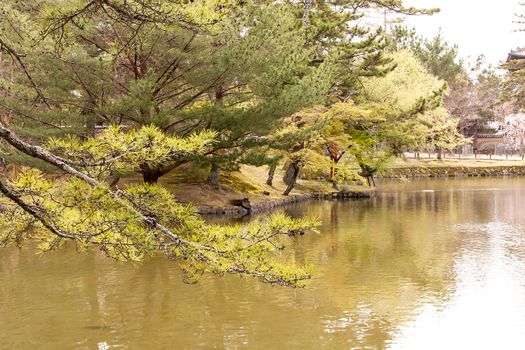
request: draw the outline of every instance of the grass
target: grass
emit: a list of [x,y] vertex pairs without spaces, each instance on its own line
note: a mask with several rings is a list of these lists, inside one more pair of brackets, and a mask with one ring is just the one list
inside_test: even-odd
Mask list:
[[[221,173],[221,183],[219,188],[213,188],[206,184],[206,177],[199,175],[190,179],[179,175],[168,175],[160,179],[161,184],[171,190],[179,201],[184,202],[192,203],[199,206],[218,207],[230,205],[230,200],[245,198],[249,198],[251,203],[259,203],[275,199],[283,198],[282,194],[286,188],[286,184],[282,180],[284,173],[284,169],[278,169],[275,174],[274,181],[274,185],[270,186],[266,184],[268,167],[257,167],[244,165],[236,172]],[[295,195],[316,192],[331,192],[335,191],[330,183],[326,181],[306,180],[299,180],[291,195]],[[351,191],[371,191],[371,188],[355,185],[345,185]]]
[[[266,184],[268,172],[268,166],[258,167],[244,165],[237,171],[230,172],[222,171],[218,188],[212,187],[207,184],[208,169],[191,166],[184,166],[160,178],[159,183],[175,194],[178,201],[204,207],[221,207],[230,206],[232,200],[247,198],[254,204],[282,198],[287,185],[282,180],[284,173],[282,167],[277,169],[274,178],[274,185],[270,186]],[[318,192],[334,192],[332,185],[327,181],[304,180],[300,179],[290,195],[295,195]],[[131,174],[122,178],[119,183],[120,187],[143,182],[140,174]],[[360,192],[373,190],[367,187],[354,185],[344,185],[351,191]],[[0,205],[8,205],[12,203],[6,198],[0,195]],[[11,170],[10,176],[15,177],[21,167],[17,167]],[[54,177],[59,173],[53,172],[47,172],[48,176]]]
[[525,166],[525,161],[519,160],[491,159],[446,159],[442,160],[432,159],[427,159],[423,158],[419,159],[408,158],[404,159],[398,158],[391,164],[390,168],[400,168],[425,167],[429,168],[446,167],[475,167],[479,168],[486,167],[496,167],[519,166]]
[[[180,202],[189,203],[204,207],[220,207],[229,206],[232,200],[247,198],[254,204],[276,199],[283,198],[282,194],[286,188],[286,184],[282,180],[285,171],[282,166],[277,169],[274,178],[274,185],[270,186],[266,184],[268,168],[264,166],[260,167],[243,165],[238,171],[226,172],[221,172],[220,186],[217,188],[209,186],[206,181],[209,169],[192,166],[182,167],[160,179],[160,184],[170,190]],[[480,171],[492,171],[488,168],[511,167],[525,167],[525,162],[520,159],[509,160],[501,159],[453,159],[449,158],[442,160],[423,158],[419,159],[409,158],[399,158],[392,161],[385,172],[387,176],[389,172],[403,174],[408,173],[412,174],[437,173],[448,171],[453,171],[458,168],[471,168],[475,173],[480,169],[487,168]],[[329,181],[306,180],[300,179],[290,195],[297,195],[316,192],[328,193],[335,191]],[[142,178],[138,175],[131,175],[121,180],[120,185],[142,182]],[[370,187],[354,185],[344,185],[349,191],[362,192],[372,191]],[[4,203],[4,198],[0,198],[0,205]]]

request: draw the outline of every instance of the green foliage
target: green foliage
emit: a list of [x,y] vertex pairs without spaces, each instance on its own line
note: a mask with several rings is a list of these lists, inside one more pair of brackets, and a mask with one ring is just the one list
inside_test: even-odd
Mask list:
[[[505,102],[514,104],[517,108],[515,109],[523,109],[525,106],[525,61],[521,59],[515,59],[505,63],[502,67],[507,70],[507,73],[501,78],[492,75],[491,72],[482,72],[481,77],[482,77],[481,84],[486,89],[483,89],[484,95],[489,97],[492,103],[494,100],[493,95],[486,94],[489,92],[500,91],[496,101],[501,103]],[[494,117],[494,114],[491,114],[491,109],[487,108],[484,116]]]
[[395,110],[385,104],[356,105],[351,103],[340,103],[334,105],[327,113],[332,119],[337,120],[343,125],[343,131],[349,139],[348,152],[355,160],[361,169],[360,176],[369,177],[374,175],[381,170],[393,154],[393,150],[391,149],[392,137],[389,120],[395,115]]
[[[247,149],[257,146],[259,139],[275,129],[281,119],[307,106],[325,101],[329,88],[333,83],[332,61],[329,54],[320,64],[310,64],[316,58],[316,47],[310,45],[292,4],[253,2],[238,4],[234,2],[201,0],[187,4],[165,1],[113,1],[109,2],[68,0],[59,2],[39,1],[35,8],[22,6],[9,11],[11,16],[0,23],[7,27],[19,17],[23,22],[9,33],[2,33],[20,45],[12,45],[21,56],[27,71],[19,68],[12,77],[0,77],[1,85],[15,93],[4,97],[3,105],[13,114],[12,124],[25,126],[17,129],[28,136],[36,127],[54,129],[54,135],[73,134],[83,137],[94,134],[96,126],[121,125],[127,128],[154,125],[169,134],[182,137],[205,130],[214,130],[218,137],[208,155],[209,162],[234,163],[245,154],[240,148]],[[143,171],[161,176],[180,164],[171,162],[165,164],[160,163],[152,170],[150,164],[142,164]]]
[[460,134],[458,130],[458,125],[459,119],[450,116],[446,109],[440,108],[424,116],[423,117],[423,127],[426,127],[425,132],[427,136],[423,143],[422,147],[429,146],[431,145],[439,148],[452,150],[459,146],[470,143],[470,139],[467,139]]
[[422,63],[429,73],[440,79],[446,81],[450,86],[454,85],[465,78],[467,74],[463,65],[463,61],[458,58],[458,46],[449,44],[439,32],[433,39],[429,40],[419,36],[414,29],[410,29],[402,26],[396,26],[392,31],[389,42],[394,51],[405,50],[410,50]]
[[370,101],[380,103],[395,104],[398,108],[409,111],[418,101],[418,100],[431,97],[436,91],[440,91],[446,87],[445,83],[427,71],[414,54],[407,50],[402,50],[390,54],[389,57],[396,66],[394,70],[384,77],[375,77],[363,79],[365,97]]
[[[287,235],[297,235],[318,225],[315,219],[293,220],[279,213],[241,226],[211,225],[195,214],[193,207],[178,203],[168,191],[150,183],[188,161],[234,169],[242,163],[265,165],[285,159],[294,167],[294,182],[300,170],[316,174],[329,172],[333,182],[358,181],[376,174],[392,156],[400,153],[404,147],[429,143],[441,145],[454,143],[454,121],[439,109],[446,85],[425,70],[418,58],[430,69],[440,70],[456,53],[439,40],[421,50],[436,62],[403,50],[385,56],[386,40],[382,30],[368,27],[363,20],[370,11],[383,10],[405,14],[429,14],[436,11],[404,7],[401,0],[347,1],[258,1],[200,0],[188,2],[153,0],[40,0],[31,3],[7,0],[0,21],[0,49],[7,59],[0,61],[0,99],[2,136],[11,144],[5,150],[15,157],[12,147],[54,165],[68,173],[64,178],[53,180],[34,169],[25,171],[13,181],[0,183],[1,191],[17,204],[2,213],[2,242],[20,244],[29,239],[37,240],[42,251],[52,250],[71,240],[78,249],[97,248],[113,259],[139,261],[158,253],[177,260],[185,272],[187,280],[194,283],[203,272],[251,275],[269,283],[301,287],[310,276],[309,268],[289,265],[278,256]],[[147,184],[122,189],[103,184],[110,175],[139,171]],[[55,153],[36,147],[20,147],[21,141],[9,141],[7,126]]]
[[145,126],[125,132],[119,126],[112,126],[103,131],[100,135],[86,139],[81,139],[75,136],[69,136],[61,139],[53,138],[48,140],[47,147],[54,152],[67,158],[70,163],[83,168],[92,176],[100,179],[112,173],[117,173],[137,169],[141,166],[155,167],[178,162],[182,159],[194,157],[204,153],[214,141],[217,134],[213,131],[203,131],[184,138],[167,135],[155,126]]
[[332,179],[335,183],[339,183],[352,182],[362,185],[364,185],[366,181],[359,173],[358,169],[355,167],[355,163],[350,160],[346,159],[334,165],[334,174]]
[[[171,134],[183,137],[202,130],[214,130],[218,133],[217,141],[206,157],[205,161],[233,168],[240,162],[272,163],[272,157],[245,157],[248,151],[268,149],[267,136],[279,129],[282,119],[310,106],[353,97],[360,91],[359,77],[385,74],[391,68],[382,54],[385,43],[383,33],[362,24],[362,19],[370,10],[381,9],[406,14],[429,14],[436,11],[406,8],[400,0],[360,1],[316,1],[312,3],[251,1],[241,3],[218,0],[199,0],[190,3],[152,0],[140,1],[86,1],[66,0],[57,2],[41,0],[30,6],[21,6],[15,1],[9,0],[11,17],[1,23],[7,26],[17,18],[21,19],[19,27],[6,35],[23,56],[27,71],[17,70],[15,76],[0,81],[16,93],[8,97],[7,104],[17,118],[12,121],[18,125],[22,114],[37,117],[21,129],[27,135],[40,122],[55,130],[55,135],[71,133],[83,136],[93,134],[95,126],[119,124],[128,127],[154,125]],[[179,164],[160,164],[154,170],[144,164],[145,173],[161,177]]]
[[436,147],[452,149],[465,142],[457,130],[458,120],[450,116],[442,106],[443,97],[448,85],[429,73],[411,51],[403,50],[391,54],[385,57],[396,66],[391,72],[384,76],[362,78],[363,96],[355,102],[337,103],[328,108],[320,107],[305,110],[284,121],[285,125],[275,136],[277,140],[287,140],[289,162],[298,165],[309,175],[322,173],[321,168],[331,169],[329,178],[335,183],[345,178],[352,180],[362,180],[351,171],[352,167],[341,169],[340,160],[348,160],[348,155],[361,168],[360,176],[369,178],[382,170],[393,156],[400,156],[407,148]]
[[[436,146],[452,149],[464,142],[457,133],[452,132],[455,123],[458,128],[469,127],[476,119],[482,123],[489,120],[494,120],[497,114],[498,96],[500,89],[500,79],[491,67],[483,68],[485,64],[483,55],[478,58],[473,68],[467,70],[463,61],[458,58],[458,45],[450,45],[439,32],[431,41],[418,36],[414,29],[398,26],[393,29],[390,39],[390,46],[393,51],[408,50],[417,58],[430,74],[439,79],[448,83],[449,89],[444,96],[444,106],[453,119],[443,117],[444,111],[438,112],[439,116],[436,121],[431,121],[428,115],[423,124],[429,123],[434,125],[434,129],[427,130],[430,135],[437,129],[448,130],[448,136],[444,137],[452,143],[436,141],[442,136],[431,135],[427,137],[428,141],[433,140]],[[429,92],[423,85],[421,91]],[[429,82],[429,86],[436,85]]]
[[[442,107],[443,99],[446,92],[447,84],[430,73],[411,51],[404,50],[391,54],[392,59],[396,64],[396,69],[385,77],[377,78],[369,78],[363,82],[369,100],[384,106],[382,109],[388,123],[388,127],[383,129],[381,138],[388,143],[394,154],[399,155],[405,146],[428,147],[444,147],[452,149],[465,142],[457,130],[458,120],[450,115],[447,110]],[[440,142],[441,139],[446,141]]]

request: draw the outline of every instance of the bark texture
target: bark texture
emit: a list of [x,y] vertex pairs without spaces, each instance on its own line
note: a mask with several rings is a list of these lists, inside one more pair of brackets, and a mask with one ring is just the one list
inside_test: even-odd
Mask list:
[[268,176],[266,183],[267,185],[272,186],[273,186],[273,180],[275,175],[276,167],[277,169],[277,164],[272,164],[269,169]]
[[284,178],[284,182],[288,185],[286,189],[283,194],[284,195],[289,195],[290,193],[293,189],[294,188],[298,178],[302,167],[301,163],[295,162],[294,162],[289,165]]
[[207,181],[209,185],[215,187],[219,187],[220,179],[220,171],[221,169],[219,164],[213,163],[211,167],[209,175]]

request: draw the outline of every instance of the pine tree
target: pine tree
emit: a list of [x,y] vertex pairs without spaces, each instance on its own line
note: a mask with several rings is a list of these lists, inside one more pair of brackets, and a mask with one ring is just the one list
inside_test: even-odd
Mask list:
[[[168,158],[188,152],[199,153],[207,141],[205,137],[183,139],[157,140],[164,137],[163,133],[151,127],[128,133],[112,130],[105,132],[104,137],[77,143],[78,155],[62,157],[46,149],[28,144],[6,127],[0,125],[0,137],[21,152],[50,164],[61,170],[67,176],[61,180],[46,178],[42,173],[34,169],[25,170],[16,179],[0,179],[0,191],[15,204],[4,208],[0,216],[0,224],[3,228],[0,235],[0,242],[4,245],[14,244],[20,246],[29,240],[38,242],[38,246],[41,251],[56,249],[71,241],[79,250],[91,248],[104,252],[108,257],[125,261],[141,261],[150,256],[162,254],[171,259],[176,259],[185,274],[186,281],[194,283],[205,272],[220,274],[229,273],[252,276],[268,283],[295,287],[303,285],[310,277],[309,267],[294,266],[278,261],[274,253],[283,248],[281,236],[301,234],[317,225],[315,220],[307,219],[291,220],[280,213],[244,226],[230,226],[209,224],[197,215],[192,207],[177,202],[167,190],[156,185],[144,184],[123,189],[111,188],[103,182],[107,172],[124,167],[136,167],[146,156],[149,163],[162,162]],[[51,146],[58,150],[65,144],[58,140],[51,142]],[[113,149],[110,154],[101,150],[106,147]],[[152,142],[159,141],[155,146],[147,145]]]
[[[21,36],[20,52],[31,75],[31,80],[20,73],[9,86],[20,91],[4,102],[18,116],[36,116],[40,125],[38,135],[32,132],[37,124],[25,120],[23,133],[34,137],[72,133],[84,136],[93,134],[96,126],[118,124],[130,128],[153,124],[169,134],[184,136],[206,129],[216,130],[219,134],[215,146],[200,160],[214,165],[215,173],[222,167],[234,168],[241,162],[251,162],[246,150],[256,147],[277,127],[281,119],[314,104],[327,102],[327,93],[338,99],[348,99],[359,90],[358,77],[382,74],[387,70],[381,52],[385,42],[381,32],[361,25],[359,21],[370,9],[378,7],[404,13],[415,14],[432,12],[403,7],[401,1],[370,1],[332,2],[318,1],[308,4],[253,1],[240,3],[196,1],[189,4],[164,1],[66,1],[59,3],[42,0],[30,6],[20,6],[12,2],[13,18],[28,19],[13,37]],[[146,181],[153,182],[191,157],[155,168],[139,167]]]
[[433,38],[429,40],[419,36],[415,30],[402,26],[395,26],[389,36],[389,45],[393,51],[408,50],[412,52],[421,62],[426,69],[433,75],[442,80],[446,81],[451,88],[465,79],[467,75],[465,70],[464,63],[458,56],[458,46],[449,44],[443,37],[440,32]]
[[[283,4],[246,4],[242,6],[214,6],[203,0],[188,6],[170,2],[144,1],[136,2],[81,2],[69,1],[67,6],[50,3],[42,7],[43,16],[35,18],[36,27],[44,34],[35,38],[23,33],[38,46],[31,51],[24,51],[25,61],[32,69],[32,77],[43,97],[37,107],[26,110],[27,100],[21,102],[18,94],[9,100],[9,107],[19,115],[37,115],[40,123],[50,116],[53,123],[67,128],[56,128],[62,132],[92,134],[95,126],[120,125],[130,128],[153,124],[169,134],[183,136],[206,129],[215,130],[220,134],[215,145],[206,156],[210,163],[229,163],[239,158],[256,137],[267,134],[278,120],[310,104],[320,102],[326,95],[330,73],[325,63],[315,67],[307,64],[313,59],[313,50],[305,48],[304,30],[298,27],[291,7]],[[186,159],[152,168],[146,165],[139,167],[146,181],[153,182],[182,163],[193,159]],[[12,86],[26,87],[30,82],[21,75]]]

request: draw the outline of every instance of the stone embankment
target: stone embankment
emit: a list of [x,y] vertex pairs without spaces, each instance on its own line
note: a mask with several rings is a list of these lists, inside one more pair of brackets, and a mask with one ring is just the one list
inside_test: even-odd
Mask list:
[[275,210],[281,207],[294,204],[301,203],[313,200],[328,200],[351,199],[359,199],[370,198],[376,193],[372,190],[359,192],[353,191],[347,191],[323,193],[312,193],[289,196],[277,199],[272,199],[259,203],[252,203],[250,209],[240,206],[216,207],[198,207],[197,212],[202,215],[207,216],[216,215],[237,216],[241,216]]
[[525,175],[525,167],[521,166],[501,166],[479,167],[458,166],[456,167],[418,167],[396,168],[390,169],[381,177],[386,178],[400,178],[449,177],[471,177],[502,176],[521,176]]

